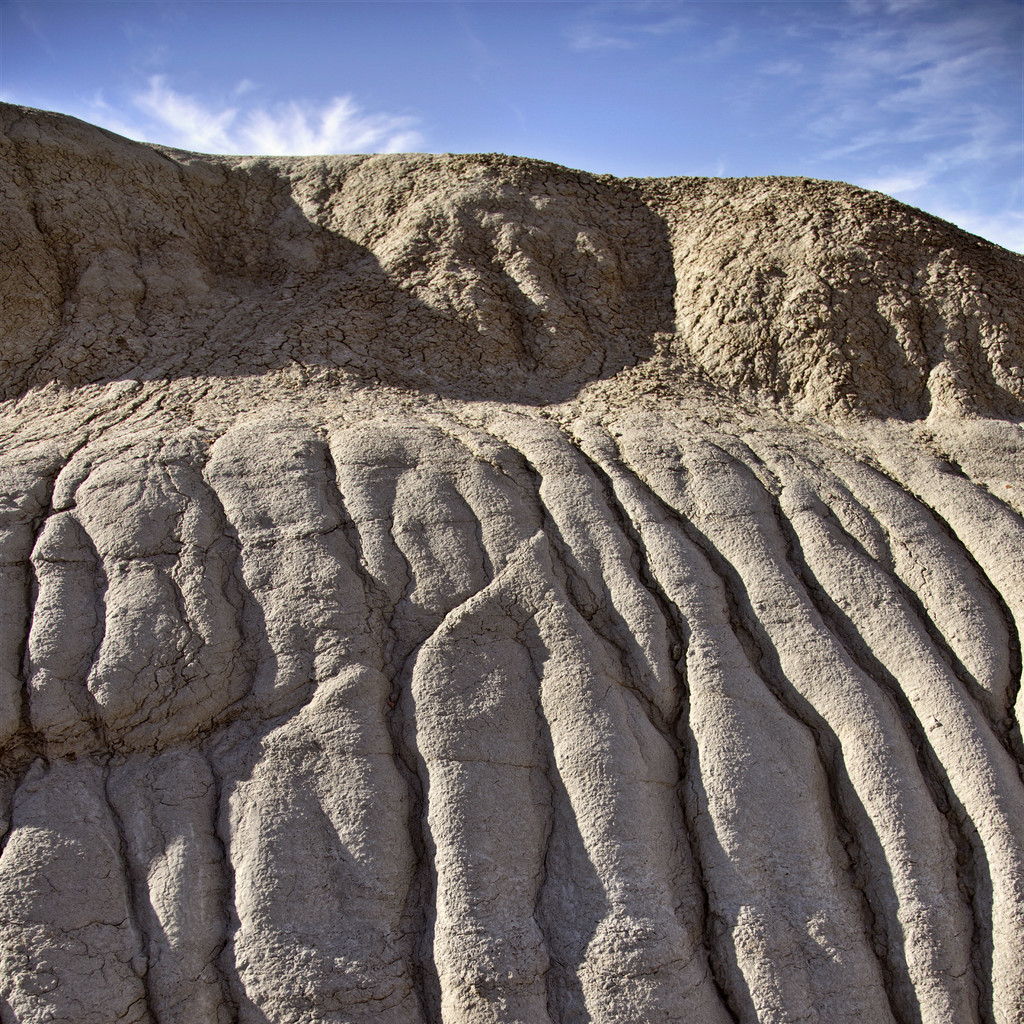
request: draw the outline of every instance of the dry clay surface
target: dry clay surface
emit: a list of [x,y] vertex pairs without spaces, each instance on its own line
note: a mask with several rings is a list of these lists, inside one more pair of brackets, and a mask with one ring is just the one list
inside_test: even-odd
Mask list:
[[1,1024],[669,1024],[1018,1024],[1024,1017],[1024,803],[1020,634],[1024,626],[1024,260],[873,192],[801,179],[619,181],[509,157],[404,156],[259,159],[208,157],[143,146],[61,116],[0,106],[2,297],[0,453],[0,1013]]

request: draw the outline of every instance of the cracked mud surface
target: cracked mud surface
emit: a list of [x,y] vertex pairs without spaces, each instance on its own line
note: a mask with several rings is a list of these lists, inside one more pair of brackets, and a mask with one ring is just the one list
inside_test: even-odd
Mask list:
[[617,181],[515,158],[434,156],[243,160],[159,151],[59,116],[0,106],[5,234],[0,457],[0,1022],[196,1024],[585,1024],[591,1022],[1014,1024],[1024,1018],[1024,803],[1020,634],[1024,624],[1024,260],[886,198],[838,184],[789,179]]

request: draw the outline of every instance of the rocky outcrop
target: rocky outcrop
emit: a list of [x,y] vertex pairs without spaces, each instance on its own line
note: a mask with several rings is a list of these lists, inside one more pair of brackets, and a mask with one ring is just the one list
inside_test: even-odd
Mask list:
[[3,404],[0,408],[0,836],[0,1018],[2,1022],[610,1024],[629,1021],[1015,1024],[1024,1014],[1024,802],[1020,632],[1024,625],[1023,260],[887,198],[842,185],[793,179],[618,181],[509,157],[401,156],[236,160],[143,147],[58,115],[3,107]]
[[3,394],[9,398],[52,380],[78,384],[125,376],[165,377],[255,374],[291,366],[455,395],[545,402],[569,398],[585,383],[639,365],[661,378],[700,378],[719,388],[818,412],[840,407],[915,418],[939,408],[1016,417],[1024,397],[1019,328],[1024,316],[1020,258],[884,196],[840,184],[792,178],[619,180],[507,156],[363,156],[287,159],[200,156],[134,144],[65,117],[5,106],[1,120],[4,220]]

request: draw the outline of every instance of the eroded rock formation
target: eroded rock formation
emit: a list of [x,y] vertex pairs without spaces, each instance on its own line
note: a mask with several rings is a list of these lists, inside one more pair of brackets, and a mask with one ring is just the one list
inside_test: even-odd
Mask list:
[[136,144],[59,115],[1,107],[3,283],[0,530],[0,1021],[157,1024],[769,1023],[1014,1024],[1024,1017],[1024,805],[1020,632],[1024,624],[1024,260],[888,198],[839,184],[792,179],[618,181],[506,156],[399,156],[248,160],[187,154]]

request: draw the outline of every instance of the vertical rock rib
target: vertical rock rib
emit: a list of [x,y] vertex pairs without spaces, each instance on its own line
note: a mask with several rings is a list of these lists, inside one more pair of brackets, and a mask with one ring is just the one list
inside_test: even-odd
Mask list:
[[[606,505],[602,489],[580,452],[559,431],[520,421],[499,421],[489,425],[523,452],[538,479],[538,499],[544,512],[545,534],[554,546],[572,601],[564,608],[552,598],[551,615],[567,617],[560,630],[580,631],[598,640],[587,656],[575,643],[561,648],[570,662],[560,670],[557,659],[541,684],[556,760],[586,846],[607,863],[604,870],[595,862],[609,905],[587,950],[594,966],[579,968],[598,977],[608,971],[607,960],[616,948],[633,963],[638,976],[635,990],[624,989],[622,1003],[599,1001],[592,1013],[629,1013],[628,1006],[644,1006],[649,1019],[661,1019],[673,1002],[683,1000],[696,1013],[727,1021],[728,1015],[715,989],[703,943],[703,900],[688,855],[681,812],[675,797],[680,772],[675,738],[665,721],[676,716],[681,698],[670,663],[667,627],[657,603],[635,574],[628,540],[616,525],[613,510]],[[595,832],[591,820],[602,808],[574,800],[574,784],[564,774],[583,770],[574,753],[568,762],[562,744],[571,742],[561,723],[569,705],[590,706],[595,699],[587,687],[575,698],[566,683],[580,671],[615,682],[592,709],[601,731],[611,730],[601,746],[610,743],[631,761],[650,761],[641,791],[650,813],[621,833],[612,816]],[[624,868],[631,877],[619,880],[605,874],[608,859],[635,827],[650,849],[643,866]],[[673,982],[641,984],[638,977],[674,964],[677,977]],[[670,832],[652,826],[657,806],[672,824]],[[618,734],[620,714],[629,724],[630,738]],[[537,621],[543,642],[547,642],[543,614]],[[551,707],[560,707],[558,725],[551,718]],[[604,774],[609,770],[598,761],[591,770]],[[587,717],[584,733],[595,728],[595,719]],[[616,816],[636,813],[619,807]],[[667,919],[666,907],[677,908]]]
[[218,963],[225,940],[224,905],[227,896],[222,847],[215,834],[216,784],[204,755],[198,751],[177,749],[152,757],[137,754],[108,766],[105,790],[122,843],[122,857],[133,894],[134,918],[145,945],[147,1003],[157,1024],[178,1021],[186,1012],[199,1024],[220,1024],[230,999]]
[[[692,456],[683,456],[693,475],[688,513],[701,519],[718,549],[724,551],[743,576],[765,628],[773,636],[783,670],[811,706],[818,708],[842,744],[842,763],[849,772],[856,796],[851,804],[855,832],[867,856],[867,883],[875,918],[890,952],[883,957],[895,970],[892,993],[898,1007],[912,1007],[922,994],[909,987],[898,961],[937,947],[956,958],[958,926],[929,910],[935,891],[947,893],[947,906],[957,906],[954,852],[944,823],[934,807],[917,764],[916,755],[893,708],[836,643],[822,623],[788,565],[785,539],[780,535],[768,495],[714,451],[701,461],[701,442]],[[906,928],[928,920],[940,932],[924,944],[904,943]],[[733,512],[711,514],[709,463],[723,467],[716,481],[718,501]],[[881,848],[873,852],[867,839],[873,832],[879,836]],[[868,818],[859,820],[855,808],[862,802]],[[937,993],[947,989],[947,982],[939,975]],[[894,885],[898,904],[884,894]],[[932,972],[924,963],[924,977]],[[894,816],[892,805],[902,809]],[[889,761],[893,767],[880,770]]]
[[28,680],[29,676],[28,653],[29,639],[38,593],[38,581],[31,560],[31,554],[52,513],[52,496],[54,481],[63,461],[55,457],[30,458],[0,469],[0,663],[0,855],[9,835],[11,802],[17,788],[32,762],[32,752],[28,743],[31,731]]
[[[816,609],[855,664],[888,696],[917,752],[919,768],[940,813],[944,816],[956,851],[955,860],[961,893],[966,893],[975,919],[971,947],[975,963],[972,978],[967,974],[967,919],[952,889],[931,889],[930,919],[911,919],[902,941],[912,952],[908,970],[925,1013],[942,1011],[956,1016],[974,1013],[990,1020],[990,999],[978,999],[978,989],[987,990],[988,969],[978,963],[979,942],[987,946],[991,915],[991,902],[977,891],[988,889],[987,861],[972,827],[963,828],[965,813],[943,766],[929,745],[924,725],[900,681],[888,670],[891,661],[879,645],[890,648],[895,644],[907,646],[922,663],[952,679],[952,669],[938,657],[925,628],[902,599],[899,586],[869,558],[854,538],[847,535],[805,483],[782,466],[779,470],[781,495],[775,507],[780,530],[787,541],[790,560]],[[884,611],[874,623],[874,652],[865,645],[862,621],[878,613],[866,611],[869,603]],[[926,883],[937,867],[934,861],[915,865]],[[845,550],[836,553],[834,546],[838,537]],[[953,933],[942,934],[952,924]],[[851,602],[858,608],[850,614]]]
[[74,1021],[84,1024],[151,1024],[142,977],[145,971],[141,938],[134,925],[129,886],[120,854],[119,836],[104,795],[104,767],[88,758],[76,761],[58,761],[48,767],[38,760],[22,784],[15,802],[11,836],[0,862],[0,898],[7,911],[0,935],[0,999],[10,1007],[15,1019],[26,1024],[55,1020]]
[[676,714],[666,722],[668,736],[673,741],[680,766],[679,792],[686,825],[686,841],[690,858],[683,858],[680,872],[684,877],[684,888],[691,874],[701,897],[704,941],[710,974],[723,1005],[735,1021],[738,1017],[736,1006],[746,1007],[750,999],[729,985],[710,908],[710,882],[697,835],[697,817],[701,812],[696,805],[696,788],[700,785],[693,776],[700,771],[692,726],[692,692],[688,679],[688,666],[693,628],[687,617],[662,587],[654,570],[643,527],[648,510],[635,502],[625,504],[610,466],[614,446],[609,437],[585,424],[574,424],[575,441],[596,479],[600,481],[606,502],[614,514],[620,530],[630,543],[632,563],[640,580],[657,603],[663,616],[671,645],[670,660],[678,693]]
[[[690,775],[693,827],[702,853],[720,960],[728,965],[727,990],[740,1005],[742,1020],[841,1019],[863,1000],[883,1020],[889,1011],[877,1002],[881,983],[862,934],[860,896],[851,883],[831,752],[820,725],[802,709],[797,715],[785,681],[771,667],[770,644],[744,608],[725,569],[700,533],[628,470],[607,443],[603,462],[648,547],[658,579],[687,617],[691,632],[687,656],[695,762]],[[628,435],[622,440],[631,464],[665,485],[660,446]],[[828,956],[829,949],[844,949],[843,957]],[[773,781],[782,763],[781,790]],[[789,820],[801,824],[783,833]]]
[[[252,692],[251,714],[264,724],[241,746],[231,766],[231,849],[238,923],[233,952],[247,999],[275,1020],[316,1012],[324,1021],[376,1017],[403,1024],[420,1021],[403,921],[414,865],[407,833],[408,789],[398,772],[384,714],[390,685],[384,675],[379,636],[370,631],[369,605],[342,526],[345,513],[328,467],[325,442],[309,431],[287,429],[253,432],[237,430],[218,441],[207,471],[242,542],[244,580],[263,608],[272,655]],[[254,493],[237,470],[241,453],[276,467],[275,482]],[[296,835],[303,837],[304,858],[294,858]],[[367,943],[378,952],[369,964],[361,953]]]
[[522,631],[534,610],[518,594],[525,553],[486,589],[452,612],[416,654],[407,701],[417,724],[417,745],[425,777],[426,813],[436,874],[433,955],[441,988],[441,1020],[503,1024],[521,1021],[549,1024],[545,978],[549,965],[544,939],[534,915],[541,883],[550,801],[538,711],[537,683]]
[[1015,691],[1019,685],[1020,661],[1016,627],[1000,593],[961,540],[942,517],[869,463],[826,451],[822,453],[886,531],[895,580],[899,582],[904,599],[911,605],[922,605],[918,615],[924,624],[934,623],[937,643],[949,645],[949,660],[999,734],[1008,743],[1010,739]]
[[827,563],[834,567],[826,584],[841,611],[850,619],[874,658],[881,662],[897,682],[948,779],[947,785],[983,848],[991,890],[991,907],[983,907],[991,917],[991,986],[992,1014],[997,1023],[1016,1021],[1024,1012],[1024,980],[1016,969],[1018,936],[1024,932],[1024,788],[1018,768],[950,669],[936,657],[899,596],[857,551],[830,532],[819,517],[800,516],[809,531],[805,548],[813,571]]
[[438,894],[433,842],[427,819],[429,782],[421,759],[419,728],[408,696],[419,647],[433,635],[447,614],[488,585],[495,560],[504,560],[525,535],[519,517],[511,513],[497,475],[479,469],[474,476],[466,472],[467,450],[450,431],[418,419],[406,418],[334,431],[331,438],[336,484],[349,511],[375,608],[380,610],[384,640],[384,672],[389,682],[387,722],[411,796],[410,837],[418,862],[407,915],[409,926],[418,932],[417,979],[426,1011],[432,1018],[440,1014],[444,994],[437,977],[433,942],[436,908],[429,905]]
[[383,582],[374,575],[364,553],[361,529],[347,507],[329,437],[323,451],[329,499],[337,510],[351,555],[351,569],[360,580],[368,614],[366,631],[379,639],[382,672],[388,688],[383,714],[396,770],[407,789],[406,831],[413,861],[412,876],[407,888],[400,929],[405,945],[408,968],[424,1021],[434,1021],[439,1013],[439,999],[435,976],[430,968],[425,969],[425,959],[421,947],[430,911],[429,898],[434,888],[432,859],[427,850],[423,789],[418,770],[414,730],[404,728],[399,686],[399,670],[392,664],[396,641],[393,626],[394,605]]
[[88,686],[106,631],[106,610],[107,576],[95,547],[73,511],[52,515],[32,552],[38,593],[27,649],[26,666],[31,728],[42,738],[42,749],[50,756],[65,756],[86,751],[101,753],[103,748],[103,722]]
[[1019,738],[1024,724],[1024,688],[1021,684],[1021,637],[1024,632],[1024,521],[1018,513],[958,472],[951,464],[924,455],[902,454],[887,446],[877,451],[880,464],[933,512],[939,524],[947,524],[950,533],[969,553],[1001,599],[1001,609],[1007,611],[1006,622],[1015,679],[1011,680],[1009,696],[1013,707],[1008,709],[1008,732],[1015,737],[1020,769],[1024,774],[1024,749]]

